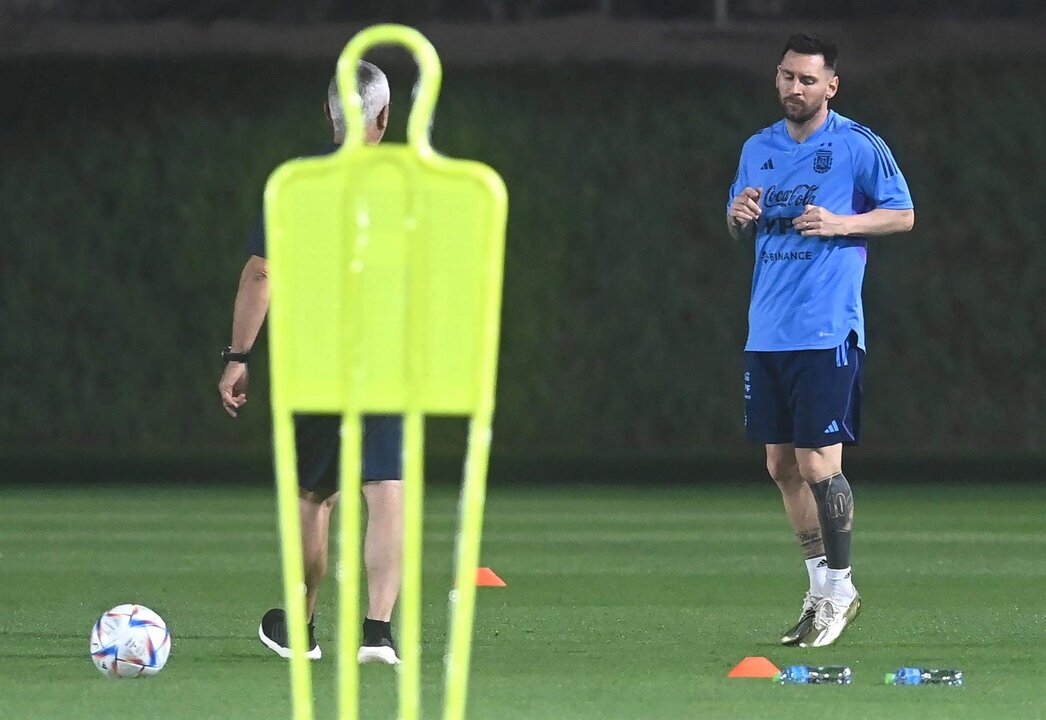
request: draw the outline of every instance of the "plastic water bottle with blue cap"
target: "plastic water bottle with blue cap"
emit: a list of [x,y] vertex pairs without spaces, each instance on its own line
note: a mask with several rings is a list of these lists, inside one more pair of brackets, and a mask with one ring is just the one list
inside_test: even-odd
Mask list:
[[786,667],[772,678],[775,682],[783,684],[842,684],[849,685],[852,681],[852,674],[850,668],[845,666],[817,666],[795,665]]
[[928,669],[913,667],[902,667],[894,672],[885,674],[885,683],[889,685],[934,685],[963,686],[964,679],[962,671],[955,669]]

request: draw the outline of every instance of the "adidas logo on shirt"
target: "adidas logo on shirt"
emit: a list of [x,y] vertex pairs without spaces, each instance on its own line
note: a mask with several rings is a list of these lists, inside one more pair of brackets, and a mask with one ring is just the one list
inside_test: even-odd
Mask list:
[[824,434],[829,434],[840,431],[837,421],[833,420],[824,431]]
[[760,168],[762,170],[774,170],[774,165],[771,159],[767,159],[764,163]]

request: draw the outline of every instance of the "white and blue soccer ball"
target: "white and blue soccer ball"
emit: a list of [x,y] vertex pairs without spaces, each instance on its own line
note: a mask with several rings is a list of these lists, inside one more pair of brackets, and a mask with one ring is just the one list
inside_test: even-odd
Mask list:
[[90,640],[90,651],[93,662],[100,672],[110,678],[131,678],[156,675],[166,664],[171,648],[171,634],[164,620],[156,613],[143,605],[124,604],[113,608],[102,615],[94,625]]

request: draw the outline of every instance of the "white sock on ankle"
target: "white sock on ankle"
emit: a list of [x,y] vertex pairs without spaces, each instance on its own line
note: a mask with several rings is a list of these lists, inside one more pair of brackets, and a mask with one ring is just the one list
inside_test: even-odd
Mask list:
[[824,554],[812,558],[806,559],[805,562],[809,577],[809,590],[812,596],[823,597],[825,594],[825,589],[827,574],[827,561]]
[[827,579],[825,589],[825,595],[835,600],[844,602],[848,604],[855,596],[856,590],[852,582],[852,576],[851,567],[847,567],[842,569],[827,568]]

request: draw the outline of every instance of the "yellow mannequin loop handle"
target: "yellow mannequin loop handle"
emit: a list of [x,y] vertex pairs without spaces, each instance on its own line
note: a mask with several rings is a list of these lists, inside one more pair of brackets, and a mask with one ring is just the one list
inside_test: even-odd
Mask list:
[[353,37],[342,52],[337,65],[337,81],[340,95],[349,121],[345,147],[354,148],[363,144],[366,124],[363,114],[362,103],[357,91],[357,67],[365,52],[376,45],[401,45],[412,53],[419,69],[419,89],[409,116],[406,142],[420,154],[430,154],[432,150],[429,137],[429,130],[441,82],[442,72],[441,63],[433,46],[420,32],[407,26],[392,24],[381,24],[365,29]]

